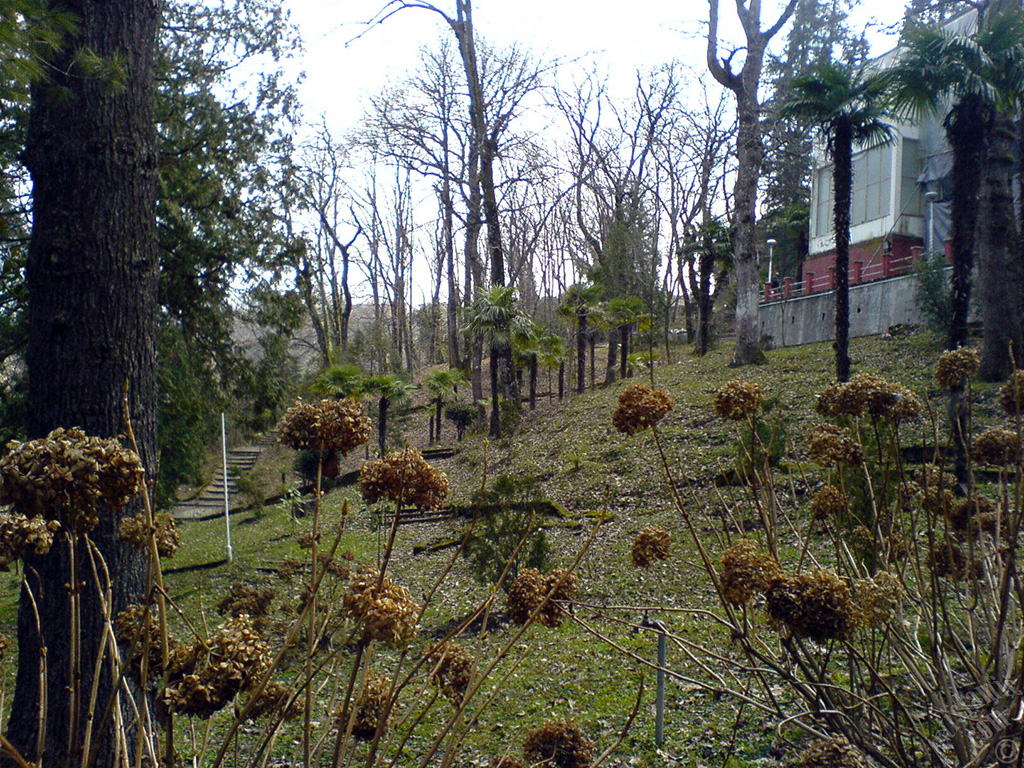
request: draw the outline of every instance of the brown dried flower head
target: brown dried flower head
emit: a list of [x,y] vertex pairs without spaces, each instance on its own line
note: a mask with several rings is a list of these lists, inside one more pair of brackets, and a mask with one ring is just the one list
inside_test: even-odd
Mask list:
[[723,596],[728,602],[737,605],[743,604],[751,600],[754,596],[765,592],[773,579],[778,578],[782,573],[779,563],[769,554],[758,550],[756,543],[750,539],[740,539],[722,553],[722,569],[719,575]]
[[545,626],[553,628],[559,627],[568,613],[568,609],[563,603],[570,600],[574,597],[578,584],[575,574],[562,569],[556,569],[545,576],[535,569],[526,569],[520,573],[510,588],[507,604],[509,617],[514,624],[525,624],[533,613],[540,609],[536,619]]
[[664,390],[652,388],[643,384],[632,384],[619,395],[617,408],[613,415],[613,423],[618,431],[630,435],[659,423],[674,406],[672,399]]
[[584,734],[578,724],[570,720],[553,720],[544,723],[541,727],[528,733],[523,746],[524,757],[532,764],[546,764],[563,768],[588,768],[595,757],[595,746]]
[[972,520],[979,515],[993,512],[996,507],[994,500],[986,496],[978,496],[966,497],[956,501],[950,512],[950,523],[953,530],[961,532],[968,530]]
[[300,398],[285,414],[278,423],[279,441],[297,450],[333,451],[344,456],[370,439],[372,432],[371,420],[365,415],[362,403],[352,398],[337,400],[325,399],[315,403],[308,403]]
[[[385,718],[391,685],[390,678],[376,673],[371,669],[367,669],[365,676],[355,701],[352,735],[356,740],[369,741],[373,739],[379,727],[383,733],[386,727]],[[341,731],[348,727],[349,714],[347,711],[343,711],[336,720],[337,726]]]
[[957,543],[949,539],[937,543],[929,552],[926,561],[936,577],[958,581],[968,578],[975,578],[981,575],[981,562],[977,560],[969,561],[962,547]]
[[449,493],[449,482],[444,472],[437,470],[424,460],[418,450],[409,448],[399,452],[390,454],[383,459],[365,462],[361,470],[359,487],[365,501],[371,505],[382,499],[393,502],[401,508],[414,508],[420,510],[439,510],[447,500]]
[[438,685],[442,693],[455,704],[460,703],[464,697],[472,677],[473,659],[469,652],[456,643],[448,641],[441,644],[427,658],[431,676]]
[[854,584],[858,623],[869,628],[881,628],[887,625],[893,618],[904,594],[903,586],[898,577],[885,571],[880,571],[871,578],[856,580]]
[[849,586],[834,573],[820,570],[790,576],[786,575],[774,579],[766,592],[766,607],[770,618],[776,626],[785,628],[795,636],[808,638],[821,643],[848,637],[856,627],[857,614]]
[[174,518],[168,513],[161,513],[154,516],[152,527],[149,523],[145,513],[139,513],[132,517],[121,518],[118,529],[118,538],[138,550],[148,553],[151,534],[154,538],[157,546],[158,556],[172,558],[181,544],[180,535],[177,530]]
[[1024,413],[1024,370],[1016,370],[1008,379],[1000,389],[1000,397],[999,401],[1005,412],[1011,416],[1017,416]]
[[237,581],[231,584],[227,594],[220,602],[217,607],[217,612],[221,615],[229,615],[233,617],[238,617],[244,614],[255,620],[265,617],[269,612],[276,593],[272,588],[260,589],[245,582]]
[[763,396],[760,386],[756,383],[737,380],[731,380],[716,393],[714,405],[717,415],[723,418],[736,421],[744,420],[753,415],[762,404]]
[[849,381],[832,384],[817,397],[816,410],[821,415],[834,418],[843,416],[858,417],[866,411],[875,416],[897,419],[916,415],[920,410],[920,401],[905,388],[872,374],[858,374]]
[[0,461],[0,503],[11,503],[16,510],[30,517],[41,515],[50,520],[57,520],[76,532],[84,533],[96,526],[102,509],[113,511],[121,509],[140,492],[144,479],[144,472],[138,455],[122,446],[117,439],[87,436],[82,430],[57,428],[44,438],[21,443],[14,441],[8,443],[8,452]]
[[61,527],[57,521],[48,521],[41,516],[28,517],[17,511],[0,511],[0,570],[8,570],[9,564],[20,559],[26,554],[41,555],[47,554],[52,546],[55,532]]
[[251,620],[246,614],[226,621],[204,645],[197,640],[188,650],[179,650],[171,666],[174,673],[164,692],[164,702],[171,711],[207,719],[225,706],[261,674],[268,664],[268,646],[254,628]]
[[292,691],[285,685],[279,682],[271,680],[266,685],[261,693],[253,700],[246,716],[247,720],[254,721],[266,715],[273,715],[283,721],[290,722],[297,720],[304,715],[304,706],[300,697],[294,696]]
[[489,762],[489,768],[527,768],[515,755],[507,754],[506,755],[496,756]]
[[[114,630],[122,655],[127,657],[132,672],[136,680],[140,680],[141,676],[143,658],[146,657],[148,679],[152,680],[162,675],[164,665],[162,645],[159,621],[155,611],[151,607],[148,611],[145,606],[136,604],[130,606],[119,613],[114,621]],[[178,642],[172,637],[168,637],[168,650],[173,652]]]
[[276,575],[284,581],[290,581],[302,570],[303,566],[302,562],[294,558],[286,558],[276,570]]
[[631,550],[633,565],[640,568],[649,568],[655,561],[666,560],[670,555],[672,536],[668,531],[658,527],[649,527],[642,530],[633,543]]
[[999,428],[990,428],[974,439],[972,445],[973,458],[979,463],[994,466],[1007,466],[1016,464],[1021,454],[1021,444],[1018,434],[1011,430]]
[[936,368],[936,377],[938,385],[943,389],[948,390],[965,387],[970,379],[977,375],[980,369],[980,360],[976,350],[966,347],[962,347],[958,349],[945,352],[939,358]]
[[916,503],[924,509],[937,515],[943,515],[949,513],[956,501],[953,489],[956,485],[956,477],[935,464],[925,464],[919,475],[919,483],[920,491],[915,499]]
[[843,736],[836,736],[826,739],[818,740],[810,744],[801,755],[798,765],[802,768],[868,768],[867,764],[859,750],[855,747]]
[[839,518],[845,515],[848,509],[848,499],[839,488],[831,485],[826,485],[816,494],[811,503],[811,513],[812,519],[818,520],[834,518]]
[[363,641],[377,641],[394,648],[405,648],[416,636],[418,627],[415,623],[420,611],[420,606],[414,602],[408,589],[397,584],[386,574],[381,581],[379,571],[369,566],[363,566],[350,577],[348,590],[343,599],[344,610],[349,616],[363,623]]
[[810,434],[810,440],[808,456],[811,460],[825,467],[833,467],[841,465],[852,467],[860,465],[864,459],[863,449],[857,441],[843,428],[829,424],[823,424],[813,428]]

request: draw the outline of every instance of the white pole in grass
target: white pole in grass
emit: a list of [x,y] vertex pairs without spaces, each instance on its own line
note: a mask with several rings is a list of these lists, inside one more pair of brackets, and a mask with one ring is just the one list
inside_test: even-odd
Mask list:
[[224,411],[221,415],[222,437],[222,465],[224,488],[224,506],[226,529],[226,549],[228,562],[233,561],[233,549],[231,541],[230,512],[229,500],[228,477],[227,451],[226,442],[226,423]]

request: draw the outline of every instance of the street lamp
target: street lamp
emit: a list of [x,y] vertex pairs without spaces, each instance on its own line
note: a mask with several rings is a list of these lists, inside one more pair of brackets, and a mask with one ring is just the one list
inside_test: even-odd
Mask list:
[[766,242],[768,246],[768,276],[767,280],[769,284],[772,284],[773,268],[773,251],[776,244],[777,240],[773,238],[769,238]]
[[939,197],[939,193],[933,190],[930,190],[925,193],[925,197],[928,202],[928,221],[927,244],[927,251],[930,255],[935,249],[935,241],[934,216],[935,204]]

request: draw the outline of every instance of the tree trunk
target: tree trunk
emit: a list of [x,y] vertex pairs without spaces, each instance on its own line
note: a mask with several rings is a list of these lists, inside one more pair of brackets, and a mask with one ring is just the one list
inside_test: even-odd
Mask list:
[[379,433],[378,437],[379,449],[379,457],[383,459],[386,454],[386,443],[387,423],[388,413],[390,402],[389,398],[382,396],[379,400],[379,420],[378,427]]
[[979,213],[978,238],[977,246],[983,327],[983,345],[980,374],[984,381],[996,381],[1006,376],[1011,367],[1010,342],[1020,363],[1022,352],[1022,325],[1017,281],[1013,279],[1015,267],[1013,217],[1013,124],[1008,118],[1000,118],[990,134],[984,165]]
[[565,363],[561,361],[559,365],[558,382],[558,398],[560,402],[564,396],[565,374]]
[[616,369],[618,362],[618,346],[619,340],[616,328],[613,327],[608,330],[608,354],[606,366],[605,384],[610,384],[614,382],[616,378]]
[[734,190],[735,212],[735,268],[737,292],[735,326],[736,338],[732,364],[738,366],[763,363],[764,355],[760,347],[760,337],[758,321],[759,269],[756,245],[756,195],[763,155],[763,148],[756,96],[737,95],[738,126],[737,139],[738,165]]
[[619,358],[620,378],[625,379],[628,374],[628,360],[630,344],[630,323],[619,325],[618,331],[620,339],[619,344],[620,353]]
[[[77,27],[47,65],[48,79],[34,86],[25,157],[33,182],[33,225],[26,272],[29,292],[27,363],[28,375],[27,431],[30,438],[42,437],[56,427],[79,426],[89,434],[108,438],[126,432],[122,403],[126,385],[132,422],[150,481],[156,469],[156,365],[157,259],[155,221],[157,152],[153,113],[155,46],[161,5],[151,0],[69,0],[61,8],[75,18]],[[40,719],[40,660],[45,646],[47,713],[42,741],[47,766],[80,763],[88,699],[105,627],[103,612],[91,571],[81,572],[80,667],[70,670],[71,649],[68,546],[59,542],[47,556],[26,557],[25,571],[39,622],[28,592],[23,588],[18,617],[18,671],[7,736],[28,761],[39,763],[44,757],[36,748]],[[145,578],[144,558],[117,539],[118,519],[141,511],[137,501],[117,515],[105,514],[91,536],[114,578],[111,609],[113,614],[140,600]],[[117,88],[102,76],[84,76],[74,61],[83,50],[121,64],[127,77]],[[92,732],[99,766],[115,763],[114,729],[109,724]],[[97,713],[103,713],[112,696],[110,664],[105,662],[98,671]],[[131,729],[133,705],[122,708]]]
[[493,343],[490,350],[490,360],[489,364],[490,372],[491,398],[492,406],[490,424],[490,435],[495,438],[501,438],[501,429],[499,393],[499,354],[497,349]]
[[530,358],[529,402],[529,409],[534,411],[536,403],[536,384],[538,373],[538,357],[536,353],[531,353]]
[[586,313],[578,313],[577,344],[577,392],[580,393],[584,392],[586,388],[586,345],[588,333],[588,319]]
[[[714,256],[711,251],[710,246],[706,245],[699,255],[699,289],[697,298],[698,308],[698,319],[697,354],[702,357],[707,354],[710,348],[710,338],[712,314],[711,278],[714,265]],[[692,337],[688,333],[688,339]]]
[[835,269],[836,284],[835,293],[835,338],[834,345],[837,381],[842,382],[850,381],[851,361],[849,355],[849,257],[852,168],[852,134],[848,122],[840,122],[835,131],[833,158],[834,199]]

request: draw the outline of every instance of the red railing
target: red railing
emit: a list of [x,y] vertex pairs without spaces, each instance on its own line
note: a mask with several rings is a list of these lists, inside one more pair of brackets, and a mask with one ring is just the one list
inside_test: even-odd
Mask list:
[[[776,301],[835,289],[835,267],[830,267],[827,273],[823,274],[805,270],[804,281],[797,282],[790,278],[785,278],[781,286],[764,285],[764,302]],[[913,255],[898,256],[882,254],[881,260],[865,265],[860,261],[851,262],[849,273],[850,285],[871,282],[909,273],[914,259]]]

